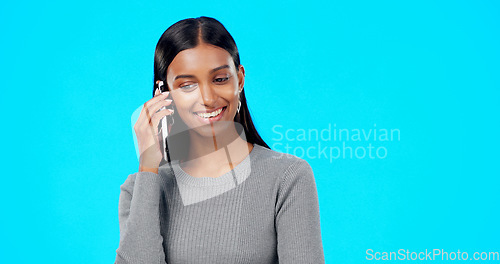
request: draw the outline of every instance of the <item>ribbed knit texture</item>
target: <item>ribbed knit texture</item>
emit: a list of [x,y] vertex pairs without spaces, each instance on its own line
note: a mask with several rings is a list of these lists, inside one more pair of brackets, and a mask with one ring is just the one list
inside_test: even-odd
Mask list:
[[192,177],[182,170],[178,164],[173,163],[172,168],[167,165],[160,167],[159,174],[147,172],[138,172],[130,175],[121,187],[119,206],[120,240],[115,263],[201,264],[218,263],[253,263],[257,264],[278,263],[324,263],[324,258],[320,228],[318,196],[312,169],[306,161],[291,155],[280,153],[255,144],[251,153],[231,171],[219,177]]

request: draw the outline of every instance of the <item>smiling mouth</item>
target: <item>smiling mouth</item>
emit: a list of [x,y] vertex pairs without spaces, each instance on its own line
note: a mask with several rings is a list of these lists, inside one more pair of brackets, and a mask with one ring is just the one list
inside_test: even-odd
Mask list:
[[226,108],[226,106],[219,108],[211,112],[206,113],[204,112],[194,112],[194,114],[200,117],[208,120],[209,119],[218,117]]

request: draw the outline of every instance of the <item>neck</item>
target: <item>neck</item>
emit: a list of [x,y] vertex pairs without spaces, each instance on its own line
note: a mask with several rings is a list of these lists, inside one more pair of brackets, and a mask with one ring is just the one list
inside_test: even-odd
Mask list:
[[[206,168],[213,168],[213,169],[230,166],[231,170],[234,166],[233,164],[241,161],[249,154],[253,147],[253,144],[249,143],[239,135],[234,125],[233,125],[222,133],[208,137],[203,136],[193,131],[190,132],[190,142],[188,156],[186,160],[181,162],[184,167],[196,167],[200,166]],[[244,132],[242,132],[242,136],[245,137]]]

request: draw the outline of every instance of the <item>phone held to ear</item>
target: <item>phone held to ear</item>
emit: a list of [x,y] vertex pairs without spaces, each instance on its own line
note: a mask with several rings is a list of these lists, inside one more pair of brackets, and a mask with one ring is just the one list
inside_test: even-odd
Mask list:
[[[158,133],[161,134],[161,140],[163,151],[163,157],[165,161],[170,162],[170,157],[168,147],[167,138],[169,134],[169,128],[173,125],[174,121],[173,117],[171,115],[167,115],[161,119],[160,123],[158,127]],[[158,83],[155,83],[155,89],[159,89],[161,94],[162,93],[168,91],[164,85],[163,81],[159,81]],[[166,108],[167,107],[163,107],[159,109],[162,110]],[[170,97],[170,95],[166,98]]]

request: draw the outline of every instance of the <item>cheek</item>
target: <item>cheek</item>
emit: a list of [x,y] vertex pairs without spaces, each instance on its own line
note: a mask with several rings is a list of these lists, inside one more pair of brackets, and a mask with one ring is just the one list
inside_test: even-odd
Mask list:
[[179,109],[189,109],[193,103],[193,96],[189,94],[184,94],[177,92],[179,91],[173,91],[175,92],[171,92],[171,96],[175,104],[175,107]]
[[238,88],[237,84],[232,84],[220,89],[219,90],[218,92],[220,96],[229,101],[237,100],[238,94]]

